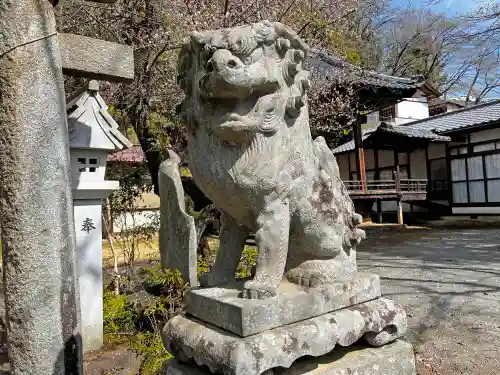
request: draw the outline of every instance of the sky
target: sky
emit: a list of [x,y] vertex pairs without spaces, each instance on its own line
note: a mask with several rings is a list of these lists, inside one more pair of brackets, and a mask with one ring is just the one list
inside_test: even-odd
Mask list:
[[[453,16],[459,13],[463,13],[472,10],[474,6],[481,3],[481,0],[441,0],[438,4],[429,6],[430,8],[436,11],[445,13],[451,16]],[[392,2],[395,6],[400,5],[406,5],[409,3],[415,7],[428,7],[426,0],[392,0]]]

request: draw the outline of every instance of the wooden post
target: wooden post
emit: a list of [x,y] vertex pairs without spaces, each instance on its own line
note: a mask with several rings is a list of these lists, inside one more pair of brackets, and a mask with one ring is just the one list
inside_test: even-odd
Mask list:
[[403,218],[402,197],[401,189],[400,176],[400,170],[399,165],[396,165],[395,178],[397,198],[397,208],[398,224],[402,225],[403,223]]
[[365,191],[367,190],[366,175],[366,170],[364,154],[364,150],[362,136],[362,130],[361,128],[362,124],[366,122],[366,115],[358,115],[358,118],[353,127],[354,138],[355,146],[356,164],[358,177],[361,186],[361,190]]
[[400,169],[398,164],[396,167],[395,175],[396,191],[398,195],[401,194],[400,174]]
[[402,201],[400,197],[399,196],[397,202],[397,206],[398,224],[402,225],[403,223],[404,225],[403,214]]
[[382,223],[383,221],[382,207],[381,200],[379,199],[377,199],[377,207],[378,223]]
[[56,30],[56,24],[52,4],[45,0],[3,0],[0,6],[0,73],[0,212],[3,252],[4,282],[10,375],[82,375],[82,355],[78,281],[76,277],[75,246],[75,234],[70,173],[70,163],[63,77]]

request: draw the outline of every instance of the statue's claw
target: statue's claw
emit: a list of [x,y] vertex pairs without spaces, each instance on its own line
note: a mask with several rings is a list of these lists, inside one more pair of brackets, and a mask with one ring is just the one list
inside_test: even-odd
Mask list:
[[307,287],[311,287],[318,288],[323,286],[323,284],[327,282],[327,278],[319,272],[300,268],[295,268],[288,271],[286,275],[288,280],[293,283]]
[[243,288],[239,295],[240,298],[251,299],[265,299],[275,297],[277,294],[277,288],[274,286],[260,283],[253,281],[246,281]]
[[216,274],[212,272],[207,272],[200,275],[200,286],[203,287],[213,287],[230,283],[236,280],[234,279],[236,278],[226,278]]

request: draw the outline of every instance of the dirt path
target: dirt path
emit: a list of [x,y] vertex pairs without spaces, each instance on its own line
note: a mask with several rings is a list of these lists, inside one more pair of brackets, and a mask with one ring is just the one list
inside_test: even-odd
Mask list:
[[141,364],[142,358],[137,356],[133,350],[125,347],[119,347],[111,349],[106,349],[102,351],[86,355],[84,362],[84,375],[133,375],[138,374]]
[[358,262],[361,270],[367,270],[380,274],[383,294],[401,303],[408,313],[410,331],[406,338],[414,344],[419,375],[455,375],[459,374],[476,375],[498,375],[500,371],[500,357],[497,352],[500,339],[500,231],[492,229],[482,230],[432,231],[378,234],[359,245]]

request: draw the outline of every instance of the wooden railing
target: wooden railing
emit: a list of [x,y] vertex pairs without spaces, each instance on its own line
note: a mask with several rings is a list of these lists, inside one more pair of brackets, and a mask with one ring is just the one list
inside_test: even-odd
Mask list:
[[364,193],[362,192],[371,193],[377,192],[405,193],[427,193],[427,179],[397,179],[395,180],[366,180],[366,189],[363,189],[362,182],[357,180],[343,181],[348,191],[354,193]]
[[427,183],[428,183],[427,179],[401,179],[400,182],[400,187],[399,191],[404,192],[426,192],[427,190]]

